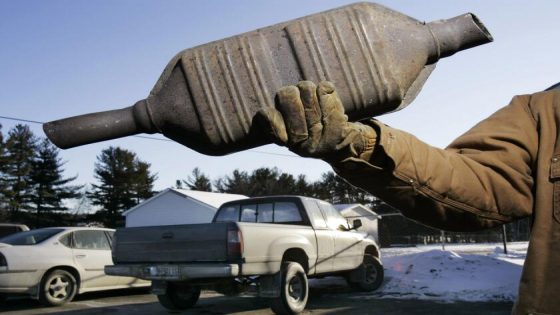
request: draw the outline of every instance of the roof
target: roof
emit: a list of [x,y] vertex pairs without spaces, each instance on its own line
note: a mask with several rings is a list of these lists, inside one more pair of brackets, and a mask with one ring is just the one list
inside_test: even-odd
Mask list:
[[344,213],[353,210],[354,213],[358,214],[358,216],[374,216],[378,218],[382,216],[379,215],[368,207],[365,206],[361,204],[337,204],[333,205],[340,213],[344,215]]
[[216,209],[220,207],[223,203],[236,200],[249,198],[247,196],[236,194],[219,193],[200,191],[172,188],[167,188],[149,199],[144,201],[132,208],[124,212],[123,217],[143,206],[159,198],[165,194],[173,193],[183,197],[205,205],[212,208]]

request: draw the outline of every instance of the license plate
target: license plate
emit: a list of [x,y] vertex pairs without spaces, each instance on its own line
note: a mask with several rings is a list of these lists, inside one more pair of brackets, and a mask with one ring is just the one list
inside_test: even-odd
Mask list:
[[179,273],[179,269],[178,266],[151,266],[145,268],[145,273],[150,276],[155,277],[178,277]]

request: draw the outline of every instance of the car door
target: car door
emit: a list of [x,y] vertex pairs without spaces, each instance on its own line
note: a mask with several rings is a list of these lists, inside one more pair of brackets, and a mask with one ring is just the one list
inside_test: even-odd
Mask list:
[[349,226],[345,218],[329,203],[318,201],[319,206],[325,217],[329,228],[334,238],[334,250],[333,269],[337,271],[340,270],[348,270],[353,269],[360,265],[363,259],[363,249],[362,236],[357,233],[348,230]]
[[118,285],[119,278],[105,275],[103,266],[112,264],[111,252],[111,248],[109,240],[104,230],[79,230],[74,232],[74,243],[73,250],[74,260],[76,264],[82,271],[81,287],[89,289],[109,286]]

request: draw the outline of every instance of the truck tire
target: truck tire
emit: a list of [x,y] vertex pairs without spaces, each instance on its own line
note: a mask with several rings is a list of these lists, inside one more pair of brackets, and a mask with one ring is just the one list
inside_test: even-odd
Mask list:
[[192,286],[188,284],[176,283],[169,282],[165,294],[159,295],[157,296],[159,301],[161,305],[169,310],[176,311],[184,310],[190,308],[195,305],[199,298],[201,291],[200,287],[196,286]]
[[366,254],[365,253],[362,265],[357,269],[351,272],[361,272],[361,268],[365,268],[365,275],[361,277],[359,281],[351,281],[352,277],[348,275],[347,280],[351,287],[357,290],[366,292],[373,291],[379,288],[383,282],[384,276],[384,270],[382,265],[378,258],[373,256],[374,255]]
[[59,306],[71,301],[78,291],[78,284],[74,276],[68,271],[60,269],[55,269],[44,276],[39,287],[39,300],[41,304],[48,306]]
[[304,269],[298,262],[284,262],[282,266],[282,276],[280,292],[280,296],[271,300],[271,307],[272,311],[277,314],[298,314],[304,310],[308,299],[309,289],[308,280]]

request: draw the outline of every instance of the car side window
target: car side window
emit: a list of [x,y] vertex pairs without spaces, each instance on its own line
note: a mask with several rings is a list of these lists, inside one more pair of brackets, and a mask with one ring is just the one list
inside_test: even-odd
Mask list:
[[292,202],[276,202],[274,205],[274,222],[278,223],[287,222],[301,222],[302,218],[298,208],[296,204]]
[[105,234],[108,239],[109,243],[111,247],[112,248],[114,236],[114,233],[116,232],[112,231],[105,231]]
[[59,238],[59,242],[63,245],[69,248],[72,248],[72,234],[74,233],[68,233]]
[[81,231],[74,231],[74,248],[79,249],[107,250],[111,249],[108,239],[104,232],[105,231],[86,230]]

